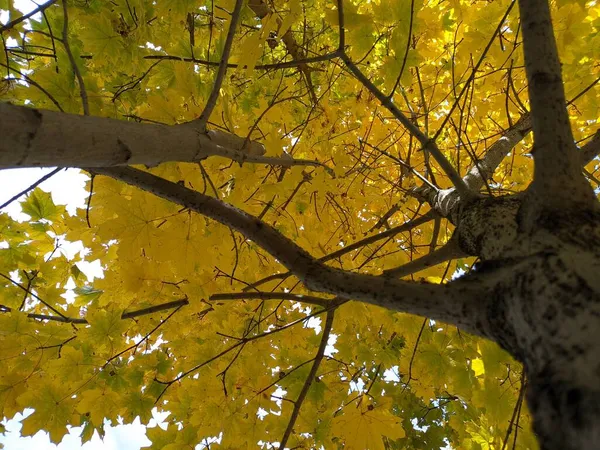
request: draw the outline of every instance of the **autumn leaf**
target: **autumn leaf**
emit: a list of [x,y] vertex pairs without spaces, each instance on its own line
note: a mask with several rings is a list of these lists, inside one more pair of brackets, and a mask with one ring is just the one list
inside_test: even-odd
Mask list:
[[344,444],[344,448],[357,449],[381,450],[385,449],[384,440],[384,436],[390,439],[395,440],[403,437],[405,433],[397,416],[394,416],[389,410],[389,404],[383,404],[375,405],[367,401],[359,401],[357,405],[350,405],[345,408],[341,414],[334,418],[332,427],[332,431]]

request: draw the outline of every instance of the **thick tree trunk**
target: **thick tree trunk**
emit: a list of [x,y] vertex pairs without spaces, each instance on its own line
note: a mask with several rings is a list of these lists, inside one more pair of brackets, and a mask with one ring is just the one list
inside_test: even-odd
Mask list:
[[534,428],[543,449],[600,449],[600,215],[596,209],[563,216],[555,213],[539,219],[533,232],[522,232],[520,210],[524,205],[518,196],[494,199],[482,199],[464,208],[457,228],[458,240],[464,251],[481,256],[483,261],[465,281],[470,279],[491,285],[485,300],[487,307],[487,334],[523,363],[529,378],[527,400],[534,419]]

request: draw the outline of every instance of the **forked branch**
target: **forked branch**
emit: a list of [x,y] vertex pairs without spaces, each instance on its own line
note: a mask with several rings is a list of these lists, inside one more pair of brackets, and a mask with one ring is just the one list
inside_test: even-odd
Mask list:
[[234,229],[263,248],[299,278],[309,289],[332,294],[345,299],[353,299],[395,310],[423,316],[455,325],[474,334],[487,335],[486,301],[481,300],[481,285],[469,282],[455,283],[443,285],[411,282],[340,270],[325,265],[274,228],[255,217],[219,200],[143,171],[128,167],[84,169],[94,174],[106,175],[125,182],[215,220]]

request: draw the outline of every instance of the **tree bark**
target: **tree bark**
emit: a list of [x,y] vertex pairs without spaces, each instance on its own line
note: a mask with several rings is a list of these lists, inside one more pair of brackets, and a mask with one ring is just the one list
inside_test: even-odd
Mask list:
[[106,167],[120,165],[144,164],[148,166],[154,166],[166,161],[193,162],[212,156],[221,156],[243,162],[263,155],[265,151],[262,144],[242,138],[232,134],[214,130],[207,133],[199,133],[193,126],[183,125],[173,126],[157,124],[144,124],[107,118],[76,115],[12,105],[7,103],[0,103],[0,168],[35,167],[53,166],[62,167]]

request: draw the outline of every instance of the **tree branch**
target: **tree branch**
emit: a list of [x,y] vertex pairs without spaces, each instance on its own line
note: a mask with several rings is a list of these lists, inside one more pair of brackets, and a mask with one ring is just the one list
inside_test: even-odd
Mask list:
[[[335,51],[323,55],[319,55],[291,61],[286,61],[278,63],[265,64],[253,66],[255,70],[273,70],[299,67],[313,63],[328,61],[339,57],[339,51]],[[143,58],[149,60],[167,60],[189,62],[205,66],[219,66],[219,63],[212,61],[205,60],[192,57],[184,57],[173,55],[148,55]],[[241,65],[234,63],[228,63],[226,68],[237,68]]]
[[547,0],[519,0],[520,13],[523,35],[525,63],[533,122],[534,142],[534,180],[528,189],[531,199],[528,203],[527,217],[535,218],[540,210],[563,211],[581,207],[582,203],[589,205],[596,200],[590,186],[581,172],[581,159],[574,142],[568,115],[561,72],[561,67],[553,32],[549,5]]
[[[439,216],[432,210],[422,216],[412,220],[408,221],[401,225],[392,228],[383,232],[362,239],[333,252],[319,258],[318,261],[323,263],[340,257],[353,251],[383,239],[393,236],[400,233],[409,231],[418,226],[428,222]],[[244,288],[243,291],[247,292],[261,285],[274,280],[283,279],[291,275],[291,272],[287,272],[270,275],[259,280]]]
[[320,365],[323,359],[324,355],[332,328],[335,309],[329,309],[327,312],[325,323],[319,347],[315,356],[313,364],[302,388],[302,389],[294,403],[294,407],[284,434],[280,442],[279,448],[285,448],[291,434],[296,421],[299,415],[301,407],[315,378]]
[[[186,297],[182,299],[173,301],[141,309],[123,313],[120,319],[129,319],[151,314],[162,311],[180,307],[190,304]],[[28,313],[27,317],[34,319],[43,320],[54,321],[73,324],[86,324],[89,322],[84,318],[74,318],[66,316],[56,316],[32,313]],[[11,312],[13,309],[4,305],[0,305],[0,312]]]
[[265,300],[287,300],[320,306],[325,308],[331,306],[335,301],[334,299],[330,299],[302,294],[294,294],[290,292],[236,292],[232,293],[222,293],[214,294],[209,297],[209,301],[236,300],[256,299]]
[[36,14],[42,12],[52,5],[56,3],[57,0],[51,0],[39,6],[38,7],[26,14],[8,23],[0,28],[0,33],[11,29],[18,24],[30,18]]
[[88,98],[87,92],[83,78],[71,50],[68,37],[68,25],[69,21],[68,16],[68,5],[67,0],[62,0],[63,10],[63,19],[62,42],[77,80],[79,87],[84,115],[89,116],[90,114]]
[[[298,68],[305,78],[306,82],[313,104],[317,104],[318,100],[312,82],[311,71],[306,62],[302,62],[305,58],[304,51],[296,41],[290,29],[289,29],[280,37],[285,46],[287,51],[292,57]],[[251,0],[247,3],[249,7],[261,20],[270,14],[273,14],[272,10],[266,2],[262,0]],[[278,17],[276,17],[276,21],[279,31],[283,23],[283,21]]]
[[469,332],[487,336],[487,321],[484,298],[481,294],[481,285],[470,282],[455,283],[444,285],[418,283],[349,272],[327,266],[314,258],[307,252],[271,226],[235,207],[208,196],[143,171],[128,167],[84,169],[96,174],[105,175],[120,180],[206,216],[234,229],[263,248],[299,278],[309,289],[332,294],[345,299],[353,299],[395,310],[423,316],[455,325]]
[[243,0],[236,0],[234,10],[231,16],[231,21],[221,57],[217,74],[215,78],[214,85],[205,107],[197,121],[192,122],[200,131],[204,131],[206,127],[206,124],[216,104],[227,69],[227,66],[235,33],[243,4]]
[[265,151],[263,145],[222,131],[212,130],[207,133],[200,133],[188,124],[172,126],[152,123],[140,123],[100,117],[82,116],[0,103],[0,168],[33,167],[88,167],[139,164],[154,166],[166,161],[193,162],[212,156],[220,156],[240,162],[252,162],[251,157],[260,157],[258,163],[281,165],[280,157],[273,161],[262,157]]
[[495,171],[505,157],[531,130],[531,115],[525,114],[493,144],[489,148],[481,159],[475,163],[463,179],[469,188],[477,192],[481,189],[486,182],[492,178]]
[[594,158],[600,154],[600,128],[593,136],[585,145],[581,147],[580,152],[582,161],[582,165],[584,166],[591,162]]
[[452,238],[444,245],[420,258],[411,261],[398,267],[392,269],[384,270],[383,275],[401,278],[453,259],[468,256],[465,252],[461,250],[456,238]]
[[457,172],[440,150],[435,142],[427,136],[414,124],[404,114],[394,103],[392,98],[382,93],[361,71],[345,52],[345,37],[343,0],[338,0],[338,15],[340,39],[340,57],[352,73],[365,87],[370,92],[379,100],[382,105],[391,112],[394,116],[422,145],[422,151],[428,151],[436,160],[444,172],[450,179],[455,187],[460,193],[462,197],[467,198],[474,196]]
[[61,168],[57,168],[43,176],[35,182],[29,186],[12,197],[1,205],[0,206],[0,210],[4,209],[4,208],[20,198],[22,196],[26,194],[34,189],[42,183],[47,180],[53,176],[61,170]]

